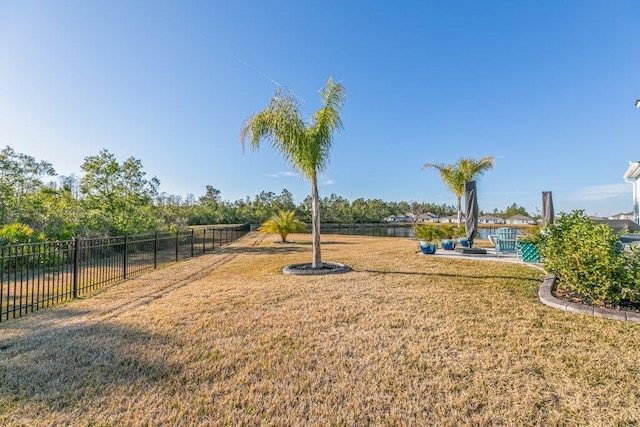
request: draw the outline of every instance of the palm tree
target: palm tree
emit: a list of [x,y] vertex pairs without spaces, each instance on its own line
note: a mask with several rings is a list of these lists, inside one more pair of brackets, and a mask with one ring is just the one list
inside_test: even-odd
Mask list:
[[285,243],[287,235],[291,233],[300,232],[304,231],[306,227],[303,222],[295,218],[295,211],[291,210],[287,211],[280,210],[268,219],[262,223],[258,230],[260,233],[271,234],[279,234],[281,239],[281,243]]
[[331,76],[320,91],[323,106],[313,114],[309,124],[305,123],[301,117],[299,104],[294,95],[279,86],[267,108],[247,118],[242,128],[241,139],[243,146],[248,138],[252,149],[259,148],[260,141],[264,139],[288,161],[291,166],[311,181],[312,215],[312,249],[313,253],[312,268],[321,268],[319,196],[317,185],[317,175],[327,169],[333,139],[332,134],[343,126],[339,114],[345,98],[345,88],[339,83],[334,83]]
[[486,156],[478,160],[470,158],[461,158],[455,164],[427,163],[422,167],[422,171],[431,168],[436,169],[439,173],[442,180],[457,197],[457,222],[459,227],[461,224],[461,199],[464,193],[465,182],[476,179],[486,171],[493,168],[495,164],[495,159],[491,156]]

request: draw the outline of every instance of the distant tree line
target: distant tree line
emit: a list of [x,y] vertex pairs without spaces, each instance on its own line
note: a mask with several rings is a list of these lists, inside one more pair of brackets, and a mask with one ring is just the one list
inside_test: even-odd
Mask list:
[[[292,194],[284,188],[279,195],[265,190],[253,197],[232,201],[222,200],[219,190],[208,184],[202,196],[188,195],[184,197],[159,192],[160,182],[156,177],[147,178],[140,160],[131,157],[121,162],[107,150],[85,158],[81,166],[82,176],[64,176],[53,182],[56,172],[50,163],[15,151],[9,145],[0,151],[0,244],[9,242],[8,234],[17,234],[15,224],[26,226],[34,231],[30,234],[20,227],[20,235],[29,235],[30,240],[46,239],[51,240],[93,236],[128,235],[173,230],[186,226],[229,223],[261,223],[279,210],[294,210],[299,219],[308,224],[311,220],[311,198],[307,197],[296,205]],[[431,212],[440,216],[451,216],[457,211],[454,206],[412,202],[386,202],[379,199],[358,198],[352,201],[333,194],[319,199],[322,223],[379,223],[391,215]]]
[[530,217],[533,219],[537,219],[541,216],[539,212],[532,216],[531,214],[527,212],[525,208],[521,206],[518,206],[515,202],[513,204],[507,207],[504,211],[500,211],[495,208],[491,215],[504,219],[517,215],[522,215]]

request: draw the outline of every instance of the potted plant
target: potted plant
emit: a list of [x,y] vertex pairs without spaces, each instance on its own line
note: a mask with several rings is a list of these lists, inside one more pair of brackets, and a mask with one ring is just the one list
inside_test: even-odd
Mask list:
[[442,238],[442,248],[446,250],[454,250],[456,243],[454,237],[456,234],[456,227],[449,224],[445,224],[440,227]]
[[437,240],[442,236],[440,229],[432,224],[417,226],[415,232],[417,240],[419,238],[419,247],[423,254],[435,254],[437,247]]
[[458,240],[458,244],[463,247],[470,247],[470,243],[466,236],[466,229],[464,225],[462,225],[454,228],[454,237],[459,239]]

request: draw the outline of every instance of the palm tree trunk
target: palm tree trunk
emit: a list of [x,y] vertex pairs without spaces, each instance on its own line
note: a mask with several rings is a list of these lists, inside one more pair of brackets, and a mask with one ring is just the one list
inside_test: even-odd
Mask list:
[[460,227],[461,225],[461,198],[459,195],[457,198],[457,226]]
[[312,186],[312,251],[313,255],[312,268],[322,268],[320,241],[320,214],[319,197],[317,185],[317,177],[314,175],[311,180]]

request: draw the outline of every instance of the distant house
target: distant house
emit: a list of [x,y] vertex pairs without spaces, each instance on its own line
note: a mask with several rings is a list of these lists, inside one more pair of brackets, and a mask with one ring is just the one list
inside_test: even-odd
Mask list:
[[632,212],[628,212],[630,213],[619,213],[608,217],[608,219],[613,220],[633,220],[634,218],[634,213]]
[[527,216],[518,214],[510,217],[505,220],[506,224],[534,224],[535,221],[531,218]]
[[385,222],[398,222],[402,223],[411,222],[411,219],[405,215],[390,215],[389,217],[385,218]]
[[417,216],[417,222],[438,222],[439,220],[439,216],[431,212],[426,212],[428,213],[424,213]]
[[398,215],[392,215],[384,219],[385,222],[410,223],[414,221],[412,220],[416,217],[413,214],[409,213],[408,214]]
[[628,219],[593,219],[594,223],[599,224],[607,224],[611,228],[614,233],[623,233],[640,232],[640,226],[632,220]]
[[501,218],[489,215],[483,215],[478,218],[478,223],[481,224],[504,224],[505,222],[506,221]]
[[629,166],[623,177],[625,181],[633,184],[633,220],[636,224],[640,224],[640,186],[638,181],[640,177],[640,160],[635,162],[630,162]]
[[[440,222],[442,222],[446,224],[449,224],[458,223],[458,215],[456,214],[457,215],[443,216],[444,217],[440,218]],[[464,222],[464,215],[462,215],[461,221]]]

